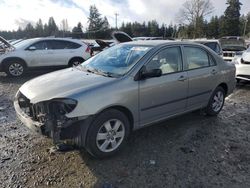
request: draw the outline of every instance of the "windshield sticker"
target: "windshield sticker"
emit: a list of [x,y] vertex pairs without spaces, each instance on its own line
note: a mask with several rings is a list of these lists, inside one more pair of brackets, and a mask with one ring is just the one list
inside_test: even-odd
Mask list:
[[130,49],[133,51],[146,51],[150,48],[148,47],[134,47]]

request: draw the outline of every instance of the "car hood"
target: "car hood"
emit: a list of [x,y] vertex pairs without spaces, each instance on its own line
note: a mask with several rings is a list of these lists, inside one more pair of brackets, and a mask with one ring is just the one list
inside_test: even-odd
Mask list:
[[5,45],[7,48],[12,47],[14,48],[14,46],[13,46],[7,41],[2,37],[0,35],[0,44]]
[[133,40],[127,33],[120,31],[116,31],[112,33],[112,37],[116,42],[121,43],[133,41]]
[[117,78],[104,77],[104,76],[86,72],[77,68],[69,68],[59,71],[53,72],[33,79],[25,83],[19,90],[19,91],[29,99],[31,103],[35,103],[49,100],[55,98],[66,98],[72,95],[80,93],[92,88],[100,85],[107,84],[115,80]]
[[94,41],[103,49],[104,48],[109,47],[109,44],[106,42],[102,40],[98,39]]

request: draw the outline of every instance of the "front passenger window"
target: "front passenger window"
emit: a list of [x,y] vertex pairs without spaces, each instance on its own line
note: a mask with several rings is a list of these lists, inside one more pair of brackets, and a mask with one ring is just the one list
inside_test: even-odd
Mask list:
[[158,54],[154,56],[151,60],[146,66],[146,70],[159,69],[163,70],[162,71],[162,74],[166,74],[176,72],[178,72],[182,70],[182,60],[181,51],[179,47],[170,47],[160,51]]
[[39,42],[38,42],[32,45],[33,46],[37,49],[35,50],[47,50],[47,45],[45,41],[41,41]]

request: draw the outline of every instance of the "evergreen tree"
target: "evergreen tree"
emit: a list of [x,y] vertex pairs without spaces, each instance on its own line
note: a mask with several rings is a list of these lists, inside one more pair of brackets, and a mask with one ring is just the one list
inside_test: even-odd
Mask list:
[[246,20],[246,24],[245,22],[246,26],[246,33],[245,33],[250,39],[250,11],[247,15]]
[[55,22],[53,17],[50,17],[48,23],[48,29],[47,27],[48,31],[48,35],[51,36],[56,36],[57,32],[58,32],[58,28]]
[[72,33],[72,37],[75,38],[82,38],[83,34],[82,28],[82,24],[79,22],[76,27],[73,28]]
[[228,6],[225,11],[224,14],[224,18],[222,28],[222,35],[239,36],[241,35],[240,30],[240,11],[242,3],[238,0],[227,0],[227,3],[226,3]]
[[25,28],[24,30],[25,34],[26,39],[27,38],[31,38],[35,37],[35,30],[31,23],[28,23]]
[[219,38],[219,18],[217,16],[213,16],[210,21],[207,25],[206,34],[208,38]]
[[107,19],[105,16],[103,20],[101,16],[101,15],[95,5],[91,5],[93,6],[90,6],[90,10],[88,20],[88,24],[89,22],[88,28],[89,36],[92,38],[103,38],[103,33],[101,33],[109,28],[109,24]]
[[36,37],[42,37],[44,34],[44,30],[43,32],[44,27],[43,29],[43,24],[41,19],[39,19],[36,25],[35,29],[36,33]]
[[102,25],[102,20],[101,15],[95,5],[91,5],[93,6],[90,6],[90,11],[88,19],[89,26],[88,24],[88,30],[91,32],[95,32],[101,29]]

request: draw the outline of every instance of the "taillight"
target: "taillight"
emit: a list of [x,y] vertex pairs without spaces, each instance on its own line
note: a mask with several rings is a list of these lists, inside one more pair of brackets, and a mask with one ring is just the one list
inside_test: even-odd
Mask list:
[[90,46],[87,46],[86,50],[85,51],[85,52],[90,53],[91,53],[91,49]]

